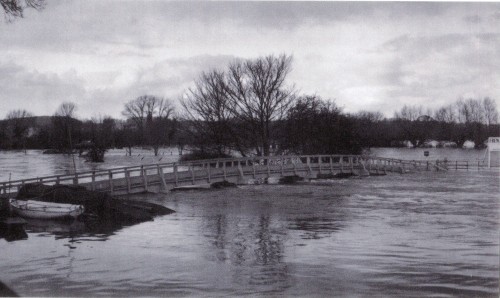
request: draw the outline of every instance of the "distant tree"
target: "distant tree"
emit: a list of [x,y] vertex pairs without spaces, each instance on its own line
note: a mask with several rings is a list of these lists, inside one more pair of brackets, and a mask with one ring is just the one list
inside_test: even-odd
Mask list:
[[497,124],[498,122],[498,113],[495,101],[488,97],[484,97],[483,102],[482,101],[484,114],[485,124],[489,126],[493,124]]
[[74,133],[77,131],[76,122],[74,118],[76,109],[76,104],[69,102],[64,102],[59,106],[54,115],[52,119],[54,131],[54,137],[56,141],[55,147],[59,150],[66,152],[72,152],[73,148],[73,143]]
[[234,117],[233,113],[234,109],[226,91],[226,76],[224,72],[214,70],[210,72],[201,74],[194,87],[189,89],[181,101],[185,117],[192,125],[185,131],[192,135],[196,141],[196,146],[198,150],[208,153],[213,153],[220,155],[228,154],[231,149],[236,147],[244,156],[246,151],[238,147],[238,137],[235,128],[232,124]]
[[172,117],[174,112],[174,108],[171,102],[167,99],[161,98],[151,95],[143,95],[127,103],[122,114],[135,123],[137,130],[142,138],[141,143],[152,147],[157,156],[159,147],[165,144],[173,134],[173,121]]
[[11,138],[11,144],[12,148],[17,149],[22,148],[26,151],[26,137],[27,139],[29,129],[32,123],[33,114],[25,110],[13,110],[8,113],[6,117],[8,125],[8,133]]
[[416,148],[420,142],[424,141],[427,137],[425,134],[426,132],[422,130],[421,124],[417,121],[423,113],[423,106],[412,106],[404,105],[400,111],[395,111],[395,117],[397,122],[402,129],[404,135],[402,136],[405,140],[409,140]]
[[4,17],[9,21],[17,17],[23,17],[24,10],[27,8],[33,8],[37,10],[43,9],[45,5],[45,0],[0,0],[0,5],[2,8],[4,13]]
[[450,123],[454,122],[456,118],[456,114],[453,105],[448,105],[438,109],[434,114],[434,119],[439,122]]
[[230,102],[230,107],[234,116],[237,121],[242,123],[241,127],[246,129],[249,139],[253,142],[253,146],[257,154],[267,156],[270,154],[270,148],[271,142],[274,137],[274,132],[275,128],[273,124],[279,122],[286,116],[289,109],[295,101],[296,97],[294,88],[285,86],[285,81],[291,69],[292,57],[284,54],[277,57],[272,55],[252,60],[238,61],[230,65],[227,75],[226,89]]
[[341,109],[337,107],[333,101],[326,101],[316,96],[302,96],[288,112],[285,122],[285,128],[283,132],[282,149],[295,154],[357,154],[361,152],[361,145],[356,130],[355,119],[342,114]]
[[482,123],[485,121],[485,112],[483,108],[483,104],[481,100],[472,98],[465,99],[461,98],[456,102],[458,113],[458,121],[463,124],[466,139],[473,140],[476,147],[482,147],[484,141],[487,137],[488,133],[487,128],[483,127]]
[[384,120],[384,116],[381,112],[377,112],[365,111],[362,110],[353,116],[356,123],[357,130],[357,134],[363,147],[368,147],[381,146],[384,142],[384,138],[387,138],[387,134],[383,130],[382,121]]

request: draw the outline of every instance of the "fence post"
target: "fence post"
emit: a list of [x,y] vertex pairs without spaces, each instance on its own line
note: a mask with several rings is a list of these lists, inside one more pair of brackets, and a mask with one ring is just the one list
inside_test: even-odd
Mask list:
[[74,185],[78,185],[78,175],[76,172],[75,175],[73,179],[73,183]]
[[125,168],[125,175],[127,186],[127,193],[130,193],[131,191],[130,175],[130,171],[129,173],[128,168]]
[[210,171],[211,166],[209,162],[207,165],[207,169],[208,183],[211,183],[211,169]]
[[161,184],[161,188],[165,191],[167,190],[167,188],[163,172],[163,169],[158,165],[157,164],[157,169],[158,175],[160,179]]
[[195,179],[194,168],[192,164],[189,165],[189,170],[191,174],[192,180],[192,185],[195,185]]
[[284,159],[285,158],[281,157],[281,176],[284,176]]
[[113,194],[114,189],[113,180],[113,175],[110,169],[108,172],[109,185],[110,189],[110,192],[112,196]]
[[226,161],[224,161],[223,164],[223,172],[224,180],[226,180],[226,174],[227,176],[226,167]]
[[94,191],[95,191],[95,171],[92,171],[91,184],[91,190]]
[[267,166],[267,173],[269,178],[270,176],[270,159],[268,158],[264,160],[268,161],[266,162]]
[[256,177],[256,172],[255,161],[252,162],[253,175],[253,179],[257,178]]
[[143,177],[144,187],[145,191],[148,192],[148,186],[147,175],[147,171],[143,168],[145,167],[141,166],[141,172]]
[[174,163],[173,167],[175,180],[175,186],[178,186],[178,167],[177,163]]

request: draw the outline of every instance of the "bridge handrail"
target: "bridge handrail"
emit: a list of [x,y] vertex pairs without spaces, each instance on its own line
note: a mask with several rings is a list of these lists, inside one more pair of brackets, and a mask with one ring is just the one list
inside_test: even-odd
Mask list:
[[[365,162],[369,160],[374,160],[403,165],[430,165],[435,166],[434,162],[428,161],[405,160],[390,158],[360,155],[322,154],[324,155],[291,155],[269,156],[255,156],[232,158],[224,158],[182,162],[158,163],[114,168],[79,172],[75,173],[37,177],[0,182],[0,193],[2,189],[4,190],[19,187],[24,184],[33,182],[58,183],[65,181],[72,180],[76,183],[81,179],[92,178],[92,182],[97,178],[106,177],[113,180],[113,176],[122,174],[129,175],[134,172],[141,171],[140,176],[151,170],[158,170],[158,174],[163,169],[169,168],[176,172],[178,167],[188,167],[192,169],[196,167],[206,167],[215,164],[217,168],[222,162],[224,167],[228,167],[239,166],[243,161],[248,165],[250,160],[254,166],[256,161],[260,165],[269,166],[274,166],[295,163],[299,160],[303,163],[320,164],[337,163],[336,158],[342,165],[347,158],[347,163],[357,164],[361,162],[364,166]],[[272,163],[275,161],[281,161],[281,163]],[[324,162],[325,158],[330,161]]]

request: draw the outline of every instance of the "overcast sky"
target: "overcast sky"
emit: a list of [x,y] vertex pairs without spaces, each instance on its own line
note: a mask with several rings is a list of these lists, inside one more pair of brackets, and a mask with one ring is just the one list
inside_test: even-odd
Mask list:
[[224,67],[235,58],[253,58],[265,55],[285,53],[293,55],[293,69],[288,78],[302,93],[315,94],[335,100],[347,113],[362,110],[378,110],[389,116],[406,104],[421,104],[432,109],[451,103],[461,96],[493,97],[500,108],[500,3],[478,3],[304,2],[190,2],[85,0],[77,1],[58,1],[50,0],[43,11],[26,10],[25,17],[10,23],[0,20],[0,119],[13,109],[25,109],[36,115],[52,115],[63,100],[77,103],[77,116],[82,119],[103,115],[121,118],[124,103],[144,94],[168,97],[176,101],[202,71]]

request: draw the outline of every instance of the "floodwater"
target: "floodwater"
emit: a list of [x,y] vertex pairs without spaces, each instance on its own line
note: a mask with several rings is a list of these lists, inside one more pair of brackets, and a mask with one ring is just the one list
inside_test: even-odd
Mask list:
[[177,148],[161,148],[158,156],[154,156],[153,151],[144,149],[132,149],[132,156],[127,156],[125,149],[112,149],[107,151],[105,155],[105,162],[101,163],[86,162],[85,158],[77,155],[49,154],[42,154],[43,150],[39,150],[15,151],[0,151],[0,182],[21,179],[56,175],[71,174],[75,172],[89,171],[147,164],[177,162],[179,157]]
[[223,190],[178,192],[166,194],[136,195],[136,199],[157,203],[173,209],[176,213],[156,218],[152,221],[130,226],[87,226],[80,222],[64,223],[30,220],[23,231],[2,231],[0,242],[0,280],[22,296],[234,296],[249,295],[273,296],[408,297],[499,297],[499,203],[500,176],[498,171],[453,172],[427,172],[338,180],[329,180],[293,185],[255,185]]

